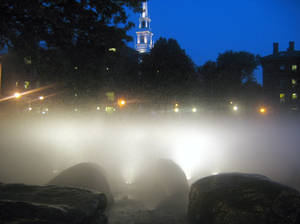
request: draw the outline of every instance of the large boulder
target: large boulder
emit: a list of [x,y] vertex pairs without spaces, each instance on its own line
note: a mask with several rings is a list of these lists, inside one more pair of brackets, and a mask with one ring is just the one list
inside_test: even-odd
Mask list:
[[300,193],[292,188],[276,183],[265,177],[260,175],[232,173],[206,177],[197,181],[192,185],[189,197],[188,215],[189,223],[194,224],[223,224],[227,223],[234,224],[264,224],[268,223],[273,224],[293,224],[300,223]]
[[30,186],[19,184],[0,184],[0,223],[31,224],[71,224],[103,224],[107,223],[107,219],[104,214],[107,204],[106,196],[104,194],[87,190],[81,189],[52,186]]
[[47,185],[66,186],[81,188],[97,191],[106,194],[107,198],[110,205],[112,203],[113,199],[109,184],[106,177],[105,172],[101,167],[96,164],[90,163],[81,163],[67,169],[63,171],[50,181]]
[[139,176],[136,180],[137,195],[137,199],[143,201],[146,207],[150,209],[154,209],[158,208],[163,209],[179,210],[184,211],[187,205],[187,200],[188,196],[189,186],[185,175],[181,168],[171,160],[161,159],[153,163],[146,169]]

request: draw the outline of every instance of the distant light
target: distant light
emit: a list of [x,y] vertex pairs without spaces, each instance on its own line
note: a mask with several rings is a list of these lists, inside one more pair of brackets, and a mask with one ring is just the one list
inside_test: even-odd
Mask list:
[[99,112],[101,108],[99,106],[96,108]]
[[118,50],[115,48],[109,48],[109,51],[112,52],[116,52]]
[[220,173],[218,172],[213,172],[212,175],[218,175]]
[[267,112],[266,108],[262,107],[261,107],[259,111],[261,114],[265,114]]
[[17,92],[14,94],[15,99],[16,98],[20,98],[21,96],[21,94]]
[[30,107],[29,106],[28,111],[32,111],[32,107]]
[[299,99],[298,98],[298,94],[297,93],[293,93],[292,95],[292,99],[295,100]]
[[44,111],[42,111],[42,114],[45,115],[47,113]]
[[193,108],[192,111],[194,113],[198,112],[197,111],[197,108]]
[[124,107],[126,105],[126,101],[123,99],[119,99],[118,102],[119,107]]
[[234,111],[238,111],[239,109],[239,107],[238,106],[234,106],[233,109]]
[[47,112],[50,110],[47,108],[44,110]]
[[76,108],[73,110],[76,112],[78,112],[78,109]]
[[176,113],[180,112],[179,111],[179,108],[175,108],[174,111]]
[[46,98],[44,96],[40,96],[39,99],[40,100],[44,100]]
[[175,107],[179,107],[179,104],[177,103],[176,102]]
[[231,106],[233,103],[233,101],[230,101]]
[[132,185],[132,181],[128,180],[124,182],[128,185]]

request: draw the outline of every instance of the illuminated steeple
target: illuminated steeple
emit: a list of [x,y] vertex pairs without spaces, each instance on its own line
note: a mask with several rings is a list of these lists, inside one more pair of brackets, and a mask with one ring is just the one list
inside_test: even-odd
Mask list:
[[149,53],[153,46],[153,39],[152,41],[153,33],[151,32],[151,28],[150,26],[151,20],[149,17],[148,10],[148,6],[147,1],[141,4],[143,4],[143,11],[139,19],[139,31],[136,32],[137,36],[136,50],[141,53]]

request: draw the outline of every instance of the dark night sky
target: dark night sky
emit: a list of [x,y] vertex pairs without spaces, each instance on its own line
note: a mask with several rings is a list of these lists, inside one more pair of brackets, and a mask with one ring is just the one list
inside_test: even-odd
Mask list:
[[[227,50],[241,51],[242,50],[263,56],[271,54],[273,42],[279,42],[280,46],[280,50],[285,50],[288,46],[288,42],[292,40],[295,41],[296,49],[300,51],[300,0],[183,0],[149,0],[149,13],[152,20],[152,30],[155,35],[153,40],[157,40],[160,37],[173,38],[177,40],[181,46],[198,66],[209,60],[215,60],[219,54]],[[132,14],[130,19],[137,23],[139,15]],[[258,71],[257,79],[261,84],[261,76]],[[136,28],[129,33],[135,37]],[[128,44],[133,47],[134,43]]]

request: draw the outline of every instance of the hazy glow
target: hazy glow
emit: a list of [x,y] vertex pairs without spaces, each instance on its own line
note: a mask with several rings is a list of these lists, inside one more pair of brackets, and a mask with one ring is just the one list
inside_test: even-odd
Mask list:
[[[144,118],[120,116],[116,112],[112,116],[99,114],[94,116],[81,113],[75,114],[71,111],[60,116],[55,116],[51,113],[42,117],[31,118],[23,118],[14,122],[10,120],[5,123],[0,123],[0,128],[4,130],[0,136],[0,182],[22,182],[30,184],[44,184],[51,178],[64,169],[81,162],[93,162],[102,166],[110,176],[116,188],[135,183],[136,177],[141,174],[144,168],[158,158],[171,159],[180,166],[191,183],[202,177],[227,172],[236,172],[259,173],[283,182],[290,182],[298,187],[295,177],[300,171],[299,159],[300,153],[298,147],[300,143],[298,122],[290,123],[267,119],[249,120],[236,119],[236,116],[223,118],[205,115],[196,118],[189,113],[182,113],[182,116],[159,117],[150,115]],[[184,118],[190,116],[189,120]]]
[[238,106],[234,106],[233,109],[234,111],[238,111],[239,109],[239,107]]
[[261,107],[259,111],[260,111],[261,114],[265,114],[267,112],[266,108],[262,107]]
[[193,108],[192,111],[192,112],[196,113],[197,112],[197,108]]
[[15,99],[16,98],[20,98],[21,96],[21,94],[17,92],[14,94]]
[[180,112],[179,111],[179,108],[175,108],[174,111],[176,113]]

